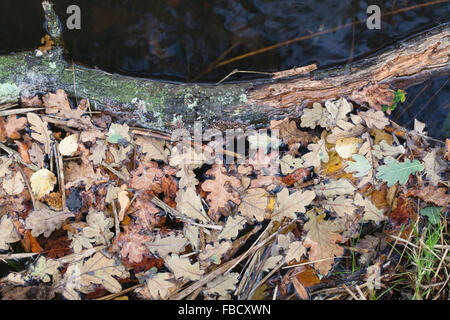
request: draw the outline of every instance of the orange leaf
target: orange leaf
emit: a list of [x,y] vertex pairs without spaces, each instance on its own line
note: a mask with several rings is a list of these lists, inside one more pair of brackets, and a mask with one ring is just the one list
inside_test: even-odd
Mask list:
[[29,164],[32,162],[28,153],[28,146],[24,143],[20,141],[16,140],[14,140],[15,144],[18,146],[19,154],[20,154],[22,159],[25,163]]

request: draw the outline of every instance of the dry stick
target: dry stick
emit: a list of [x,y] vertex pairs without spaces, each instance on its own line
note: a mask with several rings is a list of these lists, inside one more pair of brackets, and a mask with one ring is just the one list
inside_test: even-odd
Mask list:
[[112,200],[111,203],[113,211],[114,216],[115,228],[115,235],[118,236],[120,232],[120,223],[118,217],[117,211],[115,203],[115,200]]
[[46,108],[20,108],[22,109],[18,109],[10,110],[0,111],[0,116],[5,116],[18,114],[23,113],[32,112],[45,109]]
[[285,261],[281,261],[283,262],[278,263],[265,277],[255,284],[249,293],[245,298],[248,299],[253,296],[254,293],[258,287],[259,287],[269,279],[274,273],[280,269],[283,264],[285,264]]
[[274,73],[266,72],[253,71],[241,70],[235,69],[228,74],[228,75],[223,78],[218,82],[215,84],[218,85],[220,84],[233,75],[237,73],[244,73],[257,74],[270,75],[270,76],[274,75]]
[[358,300],[359,300],[357,296],[350,290],[346,284],[341,285],[343,286],[346,291],[350,294],[353,299]]
[[38,171],[40,168],[33,164],[28,164],[23,161],[19,153],[16,151],[12,149],[1,143],[0,144],[0,148],[7,152],[10,155],[18,162],[27,167],[33,171]]
[[104,162],[101,165],[108,169],[109,170],[118,177],[126,182],[128,181],[128,177],[124,174],[123,173],[118,171],[112,167],[108,164]]
[[209,73],[214,69],[217,68],[217,63],[218,63],[230,52],[241,42],[239,41],[237,41],[230,47],[221,54],[216,60],[209,64],[209,66],[203,71],[195,77],[189,81],[187,82],[194,82],[196,81],[205,75]]
[[232,260],[225,263],[214,271],[205,276],[204,277],[177,294],[171,296],[170,299],[175,300],[180,300],[191,294],[193,292],[207,283],[211,281],[220,275],[228,271],[232,270],[232,268],[250,255],[257,251],[257,250],[265,245],[270,241],[280,232],[290,225],[289,223],[288,225],[282,228],[278,231],[274,233],[258,245],[248,250],[242,254],[238,257]]
[[29,192],[33,207],[33,209],[37,209],[36,204],[34,197],[34,195],[28,180],[25,174],[25,173],[21,167],[15,162],[14,161],[14,165],[17,171],[18,170],[20,172],[25,183]]
[[[219,63],[216,66],[216,68],[233,62],[239,60],[258,54],[263,53],[275,49],[297,42],[313,38],[314,37],[319,36],[337,31],[348,27],[354,25],[364,23],[365,21],[356,20],[349,23],[311,34],[302,36],[263,48],[232,58]],[[386,16],[395,15],[404,12],[425,7],[433,5],[450,1],[450,0],[437,0],[404,8],[395,10],[382,14],[382,16]]]
[[175,209],[171,207],[157,197],[153,197],[151,201],[154,204],[176,218],[180,219],[184,222],[200,227],[207,228],[207,229],[222,230],[223,228],[224,227],[217,225],[205,224],[201,224],[197,223],[193,220],[183,215],[182,213]]
[[15,254],[11,253],[5,254],[0,254],[0,259],[5,260],[16,259],[20,259],[29,258],[35,255],[41,254],[38,252],[36,253],[19,253]]
[[62,156],[59,151],[58,146],[58,142],[55,141],[54,147],[54,151],[56,156],[56,164],[60,188],[61,189],[62,205],[62,210],[65,211],[66,209],[66,204],[65,185],[64,178],[63,161]]
[[129,292],[133,290],[143,286],[143,284],[138,284],[123,290],[117,293],[115,293],[96,299],[97,300],[110,300],[115,298],[119,296]]
[[444,253],[442,258],[435,273],[435,277],[434,275],[433,280],[436,280],[438,274],[441,268],[444,261],[447,256],[449,249],[450,248],[447,248]]

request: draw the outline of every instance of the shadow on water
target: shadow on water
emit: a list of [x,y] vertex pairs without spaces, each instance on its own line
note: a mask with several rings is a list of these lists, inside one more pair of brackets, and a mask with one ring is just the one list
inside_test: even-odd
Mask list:
[[[365,21],[367,7],[374,4],[380,6],[382,14],[398,9],[425,3],[425,1],[395,0],[385,1],[337,0],[233,0],[221,1],[155,0],[149,1],[127,0],[104,0],[100,1],[80,0],[58,0],[56,6],[57,13],[64,22],[68,16],[66,9],[69,5],[76,4],[81,8],[82,23],[81,30],[66,30],[64,35],[66,47],[74,61],[97,67],[107,71],[136,76],[183,81],[192,80],[228,49],[234,47],[224,58],[227,59],[294,38],[343,25],[356,20]],[[345,63],[363,57],[400,39],[443,22],[449,21],[450,5],[446,2],[383,17],[381,30],[369,30],[364,23],[359,24],[304,41],[294,43],[217,68],[200,79],[201,82],[217,82],[234,69],[273,72],[316,62],[322,67]],[[0,53],[4,53],[37,47],[43,32],[43,14],[38,0],[2,0],[0,14]],[[411,106],[396,119],[408,127],[415,117],[427,123],[430,135],[441,138],[449,136],[448,99],[449,88],[445,78],[439,78],[409,89],[406,105],[422,90]],[[229,78],[233,80],[253,79],[255,75],[239,74]]]

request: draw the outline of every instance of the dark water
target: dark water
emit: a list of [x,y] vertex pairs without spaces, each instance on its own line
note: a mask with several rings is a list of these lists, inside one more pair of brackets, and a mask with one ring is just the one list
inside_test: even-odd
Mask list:
[[[184,0],[57,0],[56,9],[63,22],[67,19],[66,7],[74,3],[81,8],[81,30],[66,30],[65,35],[66,46],[73,60],[111,72],[137,76],[184,81],[216,82],[235,69],[268,72],[278,71],[315,62],[321,67],[344,63],[363,57],[400,39],[443,22],[450,21],[450,2],[437,4],[390,15],[391,11],[422,4],[428,1],[393,0],[389,1],[331,0],[238,0],[216,1]],[[39,0],[0,0],[0,53],[37,47],[44,32],[42,28],[43,18]],[[449,129],[444,133],[443,124],[448,114],[450,89],[446,77],[437,79],[408,90],[408,100],[405,106],[426,86],[420,95],[397,120],[406,126],[415,117],[428,123],[430,134],[439,138],[450,136]],[[294,38],[337,27],[356,20],[364,21],[358,24],[303,41],[294,43],[217,68],[200,78],[197,76],[231,47],[224,60]],[[379,5],[383,14],[381,30],[369,30],[365,23],[367,6],[374,4]],[[231,80],[248,79],[262,76],[244,74],[232,76]],[[450,128],[450,119],[446,120]]]

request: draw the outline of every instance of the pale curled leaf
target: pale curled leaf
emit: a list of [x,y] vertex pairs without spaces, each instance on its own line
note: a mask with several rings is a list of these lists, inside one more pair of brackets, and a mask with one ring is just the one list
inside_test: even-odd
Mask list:
[[245,225],[246,221],[244,217],[237,215],[235,216],[231,216],[227,218],[226,223],[224,227],[218,237],[219,240],[223,239],[230,240],[236,237],[241,229],[243,229],[244,225]]
[[192,264],[188,258],[182,258],[176,254],[173,254],[165,259],[165,263],[168,268],[172,271],[177,279],[182,278],[188,280],[199,280],[204,273],[200,268],[199,262]]
[[9,243],[13,243],[18,241],[22,238],[21,237],[14,224],[12,219],[7,215],[3,215],[0,221],[0,250],[8,250],[9,248]]
[[180,235],[172,234],[166,237],[162,238],[160,234],[157,234],[153,241],[151,243],[147,243],[147,246],[150,252],[157,253],[160,257],[165,258],[171,253],[178,253],[182,251],[185,247],[187,243],[186,238]]
[[56,176],[49,170],[44,168],[34,172],[30,179],[31,188],[36,198],[40,198],[50,193],[53,189],[57,181]]

